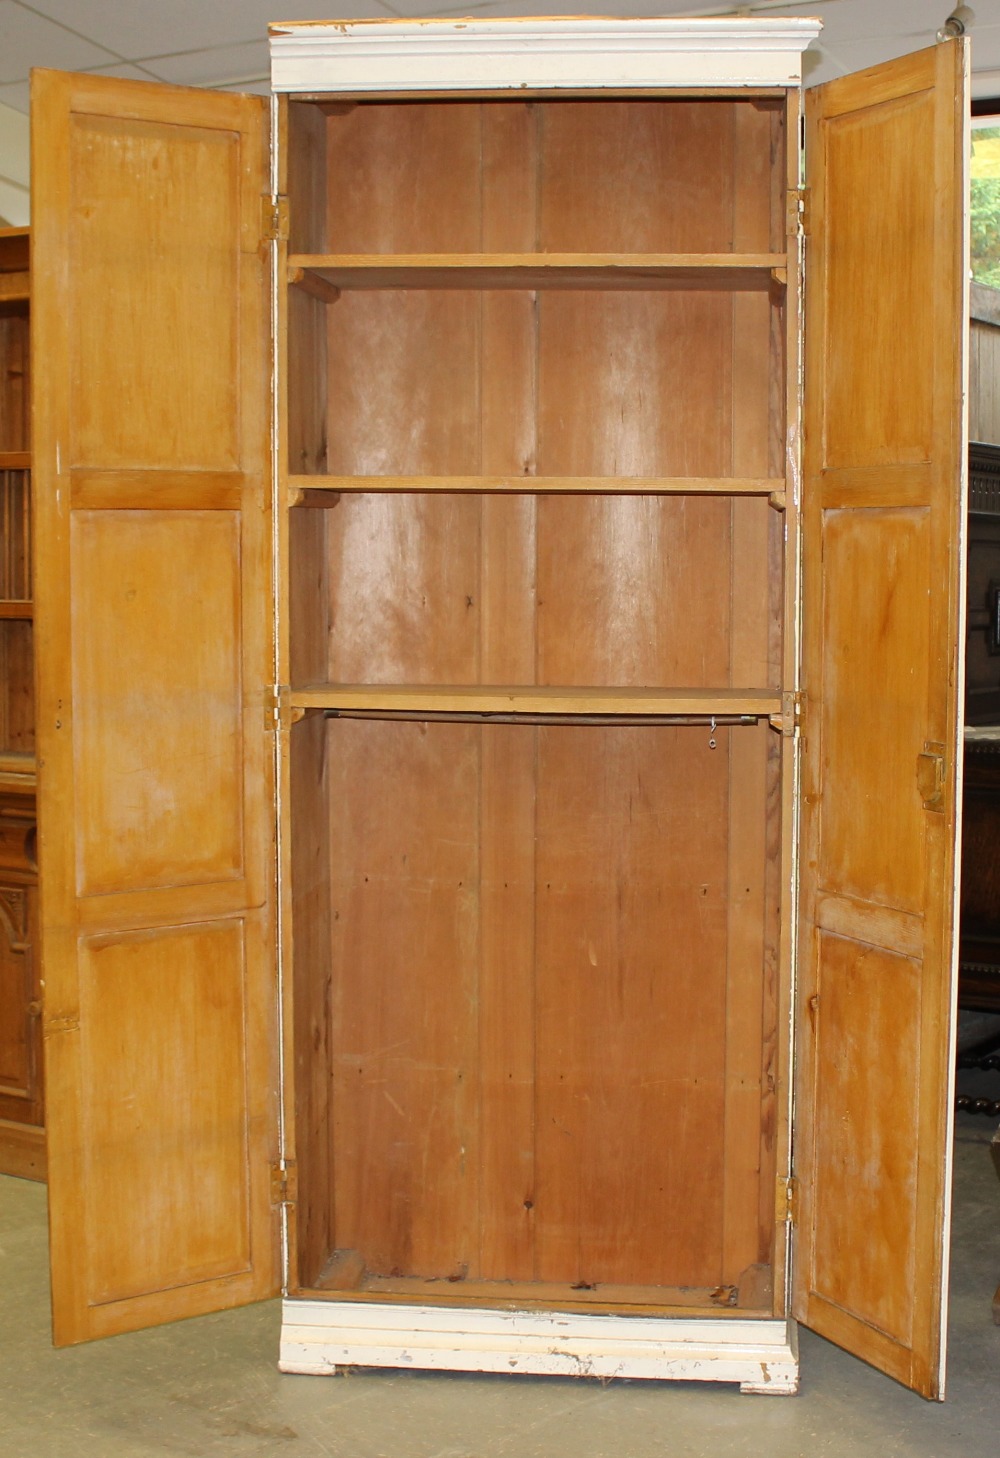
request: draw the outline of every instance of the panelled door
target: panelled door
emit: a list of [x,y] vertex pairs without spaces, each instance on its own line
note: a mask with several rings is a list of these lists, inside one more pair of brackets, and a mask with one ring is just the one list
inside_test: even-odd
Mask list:
[[797,1222],[796,1315],[806,1324],[928,1396],[941,1396],[949,1189],[957,822],[959,817],[963,480],[965,50],[955,41],[807,92],[806,403],[804,510],[804,730],[799,1073],[796,1118]]
[[40,71],[33,88],[33,340],[39,362],[34,400],[40,825],[51,1243],[56,1341],[71,1342],[253,1300],[278,1285],[277,1219],[270,1198],[269,1164],[276,1156],[277,1073],[275,1065],[273,780],[263,693],[271,677],[268,313],[260,218],[266,174],[266,110],[261,99]]

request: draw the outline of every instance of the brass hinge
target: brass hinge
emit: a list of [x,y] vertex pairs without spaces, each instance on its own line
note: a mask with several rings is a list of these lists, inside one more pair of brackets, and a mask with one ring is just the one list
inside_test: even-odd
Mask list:
[[809,203],[810,197],[808,188],[788,189],[787,196],[786,230],[787,236],[798,237],[809,236]]
[[795,1227],[798,1220],[798,1179],[793,1176],[783,1177],[778,1177],[776,1191],[776,1219],[778,1223],[788,1223]]
[[276,196],[278,197],[262,196],[261,236],[263,241],[286,241],[289,236],[289,204],[287,196]]
[[291,717],[289,703],[289,687],[284,685],[269,685],[265,690],[265,726],[267,730],[273,732],[281,729],[290,727]]
[[769,716],[769,722],[772,728],[781,733],[783,737],[792,738],[796,732],[804,731],[805,705],[805,694],[800,691],[782,693],[782,707],[780,713]]
[[273,732],[289,729],[303,718],[306,711],[300,707],[290,705],[290,688],[286,685],[267,685],[264,697],[265,725],[266,731]]
[[270,1166],[270,1201],[272,1205],[293,1204],[297,1203],[297,1168],[294,1161],[289,1161],[283,1164],[279,1161]]

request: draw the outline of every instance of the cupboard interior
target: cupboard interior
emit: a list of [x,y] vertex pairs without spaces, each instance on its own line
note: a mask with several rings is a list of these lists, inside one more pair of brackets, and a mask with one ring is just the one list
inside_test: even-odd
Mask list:
[[[772,1311],[775,1217],[782,741],[764,719],[628,722],[595,700],[593,715],[483,723],[475,714],[393,718],[375,708],[359,717],[307,706],[309,685],[497,685],[781,691],[785,520],[767,498],[725,486],[784,476],[785,306],[781,270],[664,266],[625,279],[602,272],[595,255],[784,255],[785,99],[735,98],[287,104],[285,167],[290,206],[286,432],[288,473],[330,488],[289,494],[287,592],[290,683],[307,703],[289,738],[297,1194],[293,1286],[332,1296],[619,1310]],[[556,285],[517,273],[521,259],[555,253],[589,257],[588,270]],[[487,260],[474,288],[459,286],[470,254]],[[377,269],[391,255],[390,287]]]

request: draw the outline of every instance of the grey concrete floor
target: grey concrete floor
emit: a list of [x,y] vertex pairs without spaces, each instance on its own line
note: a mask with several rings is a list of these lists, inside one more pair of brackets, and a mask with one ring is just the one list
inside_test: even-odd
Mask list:
[[960,1115],[958,1134],[948,1402],[927,1403],[806,1330],[801,1333],[802,1391],[798,1397],[742,1397],[735,1388],[689,1383],[615,1382],[359,1371],[333,1377],[292,1377],[276,1371],[279,1313],[276,1301],[57,1352],[50,1347],[44,1187],[13,1179],[0,1179],[0,1458],[160,1458],[165,1455],[247,1458],[566,1458],[689,1458],[755,1454],[776,1458],[834,1458],[870,1454],[880,1458],[991,1458],[1000,1451],[1000,1330],[991,1321],[991,1298],[1000,1276],[1000,1187],[989,1157],[990,1120]]

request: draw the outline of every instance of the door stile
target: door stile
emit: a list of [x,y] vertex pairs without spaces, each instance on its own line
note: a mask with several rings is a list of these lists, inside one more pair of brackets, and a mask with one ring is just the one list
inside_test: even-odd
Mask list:
[[790,910],[798,904],[799,801],[801,768],[799,707],[801,642],[803,348],[804,334],[804,238],[801,211],[792,201],[800,195],[803,168],[802,149],[803,104],[801,88],[789,93],[786,105],[785,242],[788,256],[785,327],[785,422],[784,588],[781,681],[786,691],[786,708],[782,746],[781,941],[779,963],[777,1078],[779,1092],[775,1208],[776,1232],[774,1257],[775,1315],[789,1315],[791,1303],[792,1211],[787,1195],[793,1175],[795,1028],[795,1009],[799,927]]
[[268,195],[271,225],[267,246],[269,275],[271,408],[272,612],[273,655],[272,659],[275,869],[275,933],[277,1048],[279,1076],[278,1107],[278,1187],[281,1229],[281,1291],[289,1288],[295,1232],[295,1201],[294,1086],[288,1072],[294,1067],[294,1045],[290,979],[287,975],[291,957],[289,795],[288,715],[286,697],[289,678],[287,588],[288,579],[287,464],[287,395],[283,365],[287,357],[287,320],[285,280],[287,273],[287,184],[284,174],[288,100],[270,96],[270,137]]

